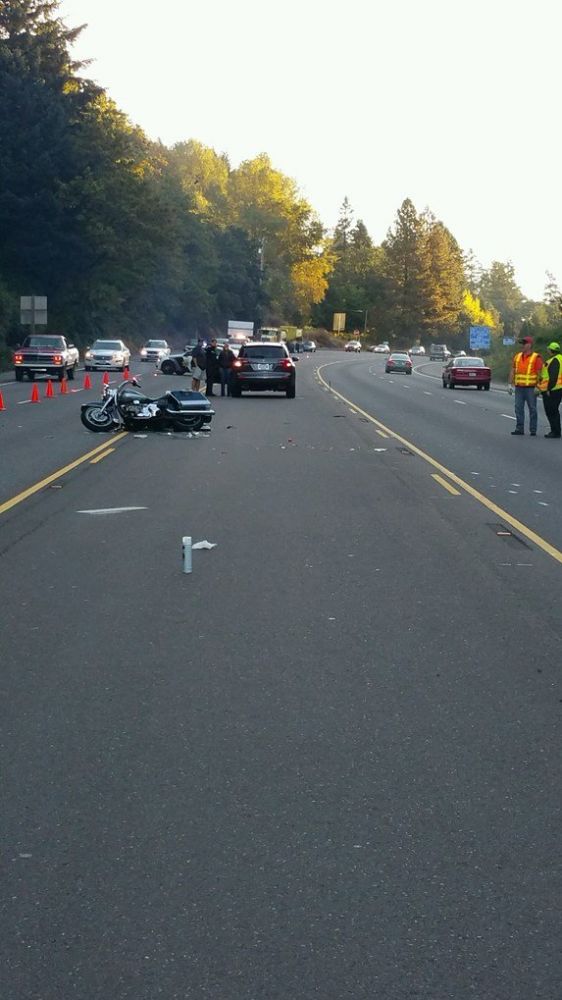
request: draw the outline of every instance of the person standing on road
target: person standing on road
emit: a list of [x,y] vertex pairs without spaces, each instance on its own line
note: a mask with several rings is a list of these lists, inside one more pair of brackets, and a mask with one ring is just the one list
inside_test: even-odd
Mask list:
[[192,353],[192,391],[200,391],[201,381],[205,373],[206,363],[206,359],[205,344],[203,338],[198,337],[197,344]]
[[213,384],[220,381],[220,371],[218,359],[216,351],[217,347],[217,342],[216,338],[212,338],[209,345],[206,349],[206,396],[214,396],[213,388]]
[[535,391],[537,387],[543,366],[542,357],[532,349],[533,341],[531,337],[525,336],[519,342],[523,348],[513,357],[510,379],[510,383],[514,386],[516,427],[511,435],[524,435],[525,403],[529,410],[530,436],[536,436],[537,426],[537,399]]
[[230,375],[232,364],[236,356],[227,342],[222,347],[218,357],[218,361],[220,370],[221,396],[226,395],[231,396],[230,387]]
[[542,396],[545,413],[550,426],[550,432],[544,435],[546,438],[561,439],[561,421],[559,409],[562,398],[562,356],[559,342],[551,342],[548,346],[549,355],[543,368],[538,386]]

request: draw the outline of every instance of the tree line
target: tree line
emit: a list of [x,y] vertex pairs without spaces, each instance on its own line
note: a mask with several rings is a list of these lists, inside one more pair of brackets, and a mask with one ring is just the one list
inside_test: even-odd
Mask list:
[[427,337],[450,339],[474,324],[490,326],[497,334],[518,334],[523,322],[538,333],[560,329],[560,289],[549,275],[543,303],[528,302],[518,287],[511,264],[496,262],[484,271],[471,252],[463,252],[451,232],[427,210],[419,213],[408,198],[402,203],[384,241],[377,246],[345,198],[335,230],[329,233],[294,181],[275,168],[265,153],[232,168],[227,157],[192,139],[169,147],[149,139],[86,74],[87,66],[72,59],[72,45],[83,28],[68,28],[58,14],[59,0],[8,0],[0,3],[0,345],[20,340],[19,296],[48,295],[49,326],[83,344],[98,336],[119,336],[137,343],[152,334],[178,340],[198,332],[223,331],[228,318],[253,319],[257,324],[331,327],[333,313],[346,312],[349,328],[368,329],[375,337],[405,344]]

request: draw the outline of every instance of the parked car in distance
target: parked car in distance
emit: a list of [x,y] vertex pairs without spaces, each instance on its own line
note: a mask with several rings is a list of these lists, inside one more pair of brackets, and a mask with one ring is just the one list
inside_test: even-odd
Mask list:
[[186,344],[183,351],[170,353],[168,356],[158,359],[156,366],[164,375],[183,375],[190,374],[190,370],[186,367],[185,360],[190,357],[196,345],[194,341]]
[[347,342],[344,347],[344,351],[349,352],[361,353],[361,345],[360,341],[356,340],[352,340]]
[[170,348],[166,340],[149,339],[140,350],[140,358],[142,362],[152,362],[156,363],[164,358],[169,356],[171,352]]
[[459,386],[470,386],[474,385],[479,389],[489,390],[491,381],[491,369],[484,364],[483,358],[462,356],[455,356],[449,360],[442,373],[442,380],[443,388],[454,389]]
[[451,356],[451,352],[445,344],[431,344],[430,349],[430,360],[448,360]]
[[314,353],[317,348],[316,344],[314,340],[304,340],[302,346],[303,352],[307,353]]
[[421,345],[414,345],[409,352],[411,356],[425,356],[425,348]]
[[391,373],[404,372],[411,375],[412,373],[412,362],[407,352],[392,352],[386,361],[385,368],[385,373]]
[[13,360],[15,377],[16,381],[22,381],[25,374],[31,382],[36,376],[42,374],[48,377],[56,377],[60,382],[66,377],[73,380],[79,363],[79,350],[62,335],[40,335],[34,334],[26,337],[22,345],[14,350]]
[[92,346],[85,353],[85,370],[88,371],[100,369],[114,369],[123,371],[130,364],[130,351],[126,346],[122,340],[96,340]]
[[253,341],[241,346],[238,356],[232,364],[231,373],[231,395],[239,398],[243,391],[265,391],[284,392],[287,398],[295,398],[296,388],[296,371],[295,364],[284,343],[259,342]]

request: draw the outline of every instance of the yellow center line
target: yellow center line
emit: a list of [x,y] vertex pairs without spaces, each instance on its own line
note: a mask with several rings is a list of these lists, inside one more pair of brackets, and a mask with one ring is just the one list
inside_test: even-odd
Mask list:
[[351,406],[376,427],[383,430],[390,437],[407,447],[411,451],[445,476],[493,513],[504,520],[518,532],[557,561],[562,564],[562,552],[520,521],[494,503],[464,480],[414,444],[359,407],[342,394],[328,385],[321,373],[323,369],[343,362],[331,362],[319,368],[319,378],[324,386],[343,402]]
[[389,435],[382,431],[378,429],[375,432],[383,438],[388,439]]
[[[79,466],[101,452],[107,451],[107,443],[104,443],[42,480],[13,497],[9,500],[0,505],[0,515],[4,513]],[[112,438],[115,443],[127,436],[127,432],[121,432]]]
[[460,496],[461,494],[459,490],[458,490],[444,479],[443,477],[436,473],[432,473],[431,475],[433,479],[437,482],[450,493],[453,495]]
[[95,464],[99,462],[110,455],[110,454],[116,450],[114,448],[110,448],[100,454],[96,457],[90,460],[90,464]]

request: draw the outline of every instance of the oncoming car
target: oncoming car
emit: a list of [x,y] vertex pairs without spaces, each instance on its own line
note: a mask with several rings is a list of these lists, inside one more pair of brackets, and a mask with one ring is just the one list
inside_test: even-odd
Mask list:
[[152,362],[156,363],[166,357],[170,356],[170,348],[166,340],[161,340],[151,339],[146,342],[140,351],[140,358],[142,362]]
[[284,392],[287,398],[295,398],[296,388],[296,373],[295,364],[284,343],[257,342],[253,341],[241,346],[238,356],[232,363],[231,372],[231,395],[239,398],[243,391],[265,391]]
[[442,380],[443,388],[454,389],[458,386],[475,386],[479,389],[489,390],[491,381],[491,369],[484,362],[482,358],[477,357],[455,356],[449,360],[442,373]]
[[345,344],[344,349],[346,352],[350,352],[361,353],[361,345],[360,341],[355,340],[351,340]]
[[385,366],[385,373],[391,373],[404,372],[411,375],[412,373],[412,362],[407,352],[393,352],[387,359]]
[[126,346],[122,340],[96,340],[92,346],[85,353],[85,370],[88,372],[93,370],[102,369],[108,370],[113,369],[124,371],[128,366],[130,362],[130,351]]

